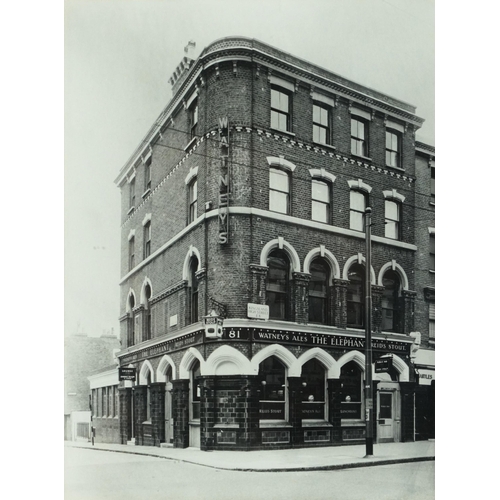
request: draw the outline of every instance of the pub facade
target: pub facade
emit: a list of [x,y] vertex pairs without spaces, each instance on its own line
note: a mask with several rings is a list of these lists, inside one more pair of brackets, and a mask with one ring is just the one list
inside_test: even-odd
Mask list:
[[[365,298],[368,273],[372,298],[373,405],[375,442],[415,440],[415,392],[419,382],[414,362],[420,347],[430,348],[427,336],[420,333],[415,313],[418,286],[414,272],[418,243],[415,236],[415,131],[423,124],[413,106],[355,83],[256,40],[233,36],[208,45],[196,60],[186,55],[170,79],[173,97],[115,179],[122,194],[121,350],[117,357],[124,376],[119,385],[120,442],[129,444],[237,450],[352,444],[364,441],[367,410],[363,394],[365,375]],[[372,207],[372,267],[366,270],[364,210]]]

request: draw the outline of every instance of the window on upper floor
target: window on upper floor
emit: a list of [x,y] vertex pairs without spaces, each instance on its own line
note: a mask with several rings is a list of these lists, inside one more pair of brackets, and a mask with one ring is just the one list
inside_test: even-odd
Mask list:
[[131,237],[129,240],[129,253],[128,264],[129,270],[132,270],[135,266],[135,237]]
[[401,316],[401,312],[403,309],[401,289],[401,281],[397,272],[392,270],[387,270],[384,275],[382,284],[384,288],[382,296],[382,330],[390,332],[402,332]]
[[429,268],[431,271],[435,271],[435,235],[434,233],[429,235]]
[[430,302],[429,307],[429,340],[434,341],[435,339],[435,304]]
[[127,347],[134,345],[135,339],[135,319],[133,310],[135,306],[135,300],[133,295],[131,294],[128,299],[127,332]]
[[146,259],[151,253],[151,221],[149,221],[144,225],[143,234],[144,247],[143,250],[143,258]]
[[327,324],[328,320],[328,287],[330,271],[329,267],[325,260],[321,258],[316,258],[311,262],[309,270],[311,277],[309,281],[309,293],[308,316],[308,321],[311,323]]
[[350,229],[361,231],[365,231],[365,218],[364,216],[368,201],[367,198],[367,194],[361,191],[357,190],[351,189],[350,194]]
[[196,176],[190,183],[188,189],[189,193],[188,194],[189,201],[188,212],[188,223],[192,222],[198,217],[197,211],[198,197],[197,180]]
[[151,167],[152,159],[150,156],[146,161],[144,165],[144,192],[146,192],[151,189]]
[[311,190],[312,207],[311,208],[311,219],[319,222],[330,223],[331,218],[330,195],[331,188],[328,182],[316,179],[312,179]]
[[198,269],[198,260],[195,256],[191,260],[189,270],[189,280],[190,318],[192,324],[198,321],[198,280],[196,276],[196,273]]
[[190,140],[198,136],[198,103],[197,98],[191,105],[188,110],[188,115],[190,134]]
[[288,173],[278,168],[270,167],[269,170],[269,210],[285,214],[290,214],[290,178]]
[[281,87],[273,86],[271,88],[271,128],[283,131],[291,132],[291,93]]
[[350,268],[348,274],[349,283],[347,289],[347,327],[360,328],[364,327],[365,321],[365,267],[359,264],[353,264]]
[[435,167],[431,166],[430,168],[431,170],[430,175],[431,173],[430,188],[431,196],[434,197],[435,197]]
[[368,122],[356,116],[351,116],[351,153],[354,155],[366,157],[368,156]]
[[401,137],[399,133],[393,130],[387,129],[386,132],[386,165],[393,167],[401,168]]
[[399,240],[401,236],[401,204],[395,200],[385,199],[385,237],[397,240]]
[[267,259],[268,273],[266,287],[266,303],[269,307],[269,315],[270,319],[285,320],[290,320],[290,299],[289,295],[290,291],[289,283],[290,273],[290,262],[287,255],[282,250],[273,250],[269,255]]
[[330,115],[329,108],[324,105],[321,105],[316,102],[313,106],[313,141],[317,143],[326,144],[331,144],[330,121]]
[[130,181],[129,186],[129,208],[131,208],[135,207],[135,178],[134,178]]
[[149,284],[145,288],[144,318],[143,340],[147,340],[151,339],[152,333],[152,314],[150,301],[151,297],[151,288]]

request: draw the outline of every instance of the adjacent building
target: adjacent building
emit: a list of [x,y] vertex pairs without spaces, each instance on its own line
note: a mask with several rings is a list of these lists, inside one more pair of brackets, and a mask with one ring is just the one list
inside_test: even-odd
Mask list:
[[120,341],[114,334],[104,334],[99,337],[94,337],[83,334],[67,335],[64,340],[65,371],[64,376],[65,381],[64,385],[65,395],[64,400],[65,440],[79,440],[88,441],[91,436],[91,420],[89,384],[88,376],[105,366],[110,366],[113,362],[115,353],[120,350]]
[[[119,367],[135,370],[135,379],[118,381],[120,443],[233,450],[339,445],[364,442],[366,425],[364,396],[366,272],[371,282],[373,329],[372,333],[375,430],[375,442],[404,441],[431,437],[420,422],[432,420],[433,385],[421,384],[427,366],[415,367],[420,352],[434,350],[434,281],[429,267],[434,231],[430,176],[434,171],[434,148],[416,142],[415,134],[423,122],[412,105],[363,86],[256,40],[233,36],[219,40],[206,47],[195,61],[186,54],[171,78],[173,97],[117,176],[116,183],[121,191],[121,294]],[[366,270],[365,208],[372,208],[372,267]]]

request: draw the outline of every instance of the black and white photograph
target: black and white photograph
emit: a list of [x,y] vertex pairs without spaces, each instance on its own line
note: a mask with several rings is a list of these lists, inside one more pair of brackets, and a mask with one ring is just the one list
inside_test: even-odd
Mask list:
[[333,490],[346,499],[434,499],[435,420],[435,245],[434,2],[391,0],[353,1],[83,1],[65,3],[65,389],[65,499],[189,499],[330,498]]
[[[27,234],[17,242],[19,266],[7,262],[6,282],[23,285],[8,295],[20,303],[5,351],[15,364],[6,369],[5,432],[12,464],[21,465],[10,498],[41,496],[71,500],[328,500],[434,500],[472,491],[487,499],[487,489],[479,478],[473,491],[461,486],[466,470],[481,462],[483,476],[495,477],[493,461],[466,448],[496,432],[488,420],[491,389],[483,393],[494,345],[479,336],[486,311],[496,311],[482,285],[472,292],[478,260],[495,253],[493,240],[468,250],[477,233],[494,234],[481,228],[496,181],[480,154],[492,140],[494,127],[476,115],[475,107],[497,117],[493,77],[480,78],[478,52],[468,41],[476,17],[456,17],[455,30],[437,50],[437,1],[421,0],[63,0],[54,8],[28,10],[31,22],[10,39],[13,47],[27,41],[30,60],[7,50],[13,92],[5,92],[16,117],[6,167],[22,163],[35,193],[10,199],[9,223]],[[436,143],[441,156],[438,189],[443,222],[436,248]],[[436,74],[440,69],[454,80],[437,91]],[[436,351],[436,279],[440,279],[438,344]],[[470,203],[479,190],[483,211],[479,216]],[[478,37],[486,48],[492,30],[485,28]],[[31,331],[22,349],[16,332]],[[474,13],[487,19],[480,0]],[[450,143],[441,131],[443,126],[454,134]],[[479,317],[476,323],[466,316],[474,309]],[[449,102],[455,113],[438,111]]]

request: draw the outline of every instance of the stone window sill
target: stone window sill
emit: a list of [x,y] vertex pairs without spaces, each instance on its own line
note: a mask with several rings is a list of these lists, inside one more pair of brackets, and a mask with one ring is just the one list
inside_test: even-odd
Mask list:
[[293,132],[284,130],[275,129],[271,127],[271,130],[274,132],[283,134],[288,135],[292,137],[295,137],[295,134]]
[[149,194],[151,193],[151,189],[149,188],[142,194],[142,198],[144,198]]
[[356,158],[358,159],[372,162],[373,161],[372,158],[363,156],[362,155],[358,155],[351,153],[351,155],[355,160]]
[[316,147],[324,147],[325,149],[329,149],[335,151],[338,149],[334,146],[326,143],[324,143],[313,141],[313,143],[315,146]]
[[239,428],[239,424],[230,424],[218,423],[213,426],[214,429],[235,429]]
[[130,207],[127,213],[127,215],[128,215],[134,211],[135,207],[136,206],[131,206],[133,207]]
[[197,135],[196,137],[195,135],[184,148],[184,151],[187,151],[198,139]]
[[366,425],[365,421],[357,420],[342,419],[341,423],[341,427],[361,427]]
[[259,423],[259,427],[262,428],[292,428],[293,426],[285,421],[262,421],[262,419]]
[[302,427],[332,427],[334,426],[325,420],[319,420],[305,419],[303,420],[302,421]]

